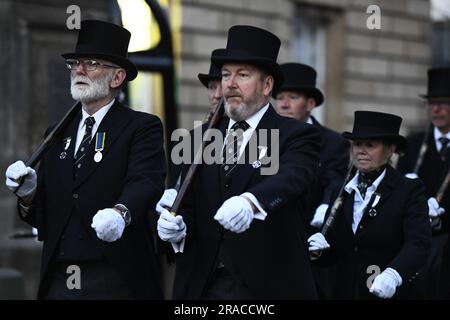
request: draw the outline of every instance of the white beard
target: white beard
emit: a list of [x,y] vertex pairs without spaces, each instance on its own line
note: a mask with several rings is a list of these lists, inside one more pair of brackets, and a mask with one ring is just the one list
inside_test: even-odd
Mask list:
[[[110,92],[110,85],[113,75],[112,73],[107,73],[105,77],[94,80],[90,80],[88,77],[75,75],[71,76],[71,94],[73,99],[80,102],[85,103],[91,103],[102,99],[108,96]],[[75,84],[79,81],[87,83],[89,85],[79,85]]]

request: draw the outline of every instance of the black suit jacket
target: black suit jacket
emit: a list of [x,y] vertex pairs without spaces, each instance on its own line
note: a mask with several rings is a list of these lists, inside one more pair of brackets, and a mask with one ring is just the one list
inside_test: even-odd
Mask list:
[[[418,175],[425,185],[427,197],[436,197],[438,191],[447,173],[450,166],[450,157],[447,158],[447,162],[445,163],[441,160],[436,147],[433,128],[431,128],[431,132],[429,133],[427,143],[428,147],[421,166],[419,170]],[[424,132],[414,134],[408,137],[408,149],[404,156],[399,160],[398,169],[403,174],[408,173],[413,171],[425,133]],[[446,210],[445,214],[441,216],[442,222],[442,227],[440,231],[433,231],[436,234],[448,233],[450,221],[449,217],[450,207],[450,188],[447,188],[442,201],[441,206]]]
[[[162,124],[156,116],[134,111],[115,102],[102,121],[97,132],[106,132],[105,146],[102,161],[94,163],[95,143],[91,143],[83,166],[79,171],[79,177],[73,181],[73,161],[74,147],[81,113],[68,125],[42,159],[38,173],[38,184],[37,193],[28,215],[21,218],[38,229],[40,240],[44,241],[41,270],[41,281],[38,298],[45,294],[48,272],[53,260],[61,235],[72,212],[76,212],[81,215],[83,227],[93,242],[101,251],[103,255],[118,272],[123,281],[128,283],[135,298],[162,299],[157,266],[154,251],[152,234],[149,221],[156,203],[162,195],[164,189],[165,167]],[[124,204],[130,211],[132,219],[119,240],[110,243],[98,239],[94,230],[91,226],[93,216],[101,209],[110,208],[119,203]],[[61,160],[60,155],[64,148],[64,140],[67,136],[72,138],[65,158]]]
[[[316,299],[316,291],[308,258],[303,217],[305,194],[311,183],[318,168],[320,136],[318,130],[311,126],[292,119],[279,116],[271,105],[262,118],[254,134],[261,129],[279,129],[279,140],[268,141],[268,154],[272,153],[275,143],[279,148],[279,172],[274,175],[261,175],[261,168],[254,168],[251,163],[238,165],[232,172],[229,179],[223,181],[220,176],[220,165],[201,165],[190,193],[189,199],[180,211],[187,225],[187,235],[184,254],[178,255],[174,293],[174,298],[197,299],[201,297],[217,264],[219,251],[223,262],[233,275],[258,299]],[[212,218],[226,199],[249,191],[257,198],[268,214],[264,221],[254,219],[248,230],[239,234],[227,231]],[[230,119],[224,117],[220,124],[220,130],[224,133]],[[246,155],[249,148],[247,144]]]
[[354,192],[345,198],[342,209],[326,237],[330,244],[331,248],[318,262],[323,259],[337,263],[337,281],[335,298],[344,299],[377,299],[374,295],[369,292],[368,280],[373,274],[374,270],[367,270],[371,266],[376,266],[381,273],[387,266],[394,269],[402,276],[403,283],[397,290],[394,298],[419,298],[418,289],[416,278],[421,272],[429,253],[431,245],[431,228],[428,219],[428,209],[422,181],[405,178],[394,169],[388,165],[386,174],[376,191],[381,195],[379,203],[374,207],[377,213],[374,217],[369,215],[369,207],[365,211],[355,234],[352,232]]
[[306,212],[306,222],[309,224],[313,217],[316,208],[323,203],[331,205],[340,187],[344,181],[349,162],[349,151],[350,143],[338,133],[323,126],[313,117],[311,117],[314,126],[319,129],[321,138],[320,153],[320,162],[316,180],[314,184],[310,189],[308,197],[308,208]]

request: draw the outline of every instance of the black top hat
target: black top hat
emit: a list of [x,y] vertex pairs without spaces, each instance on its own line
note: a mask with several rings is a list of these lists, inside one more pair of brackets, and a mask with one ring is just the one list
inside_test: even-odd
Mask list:
[[442,68],[433,68],[428,70],[428,90],[427,94],[419,96],[428,99],[434,97],[450,97],[450,67],[444,67]]
[[[208,74],[198,73],[198,77],[201,83],[207,88],[208,88],[208,86],[209,82],[213,80],[220,81],[222,76],[221,71],[215,64],[211,62],[209,72]],[[211,57],[220,53],[223,52],[223,49],[216,49],[212,51]]]
[[401,117],[392,114],[368,111],[355,111],[355,116],[353,130],[352,132],[345,132],[342,134],[346,139],[353,140],[378,140],[378,139],[396,144],[398,151],[402,151],[406,149],[407,143],[405,138],[399,134],[400,126],[402,121]]
[[285,63],[280,66],[283,76],[283,82],[277,90],[273,90],[273,98],[281,91],[286,90],[298,91],[304,93],[308,96],[314,98],[316,102],[316,106],[322,105],[324,98],[322,93],[316,86],[316,80],[317,74],[315,70],[311,67],[307,65],[298,63]]
[[217,67],[221,68],[224,63],[230,62],[247,63],[259,67],[270,74],[274,77],[274,88],[282,84],[282,74],[279,66],[276,62],[281,43],[280,39],[275,35],[270,32],[260,28],[244,25],[236,25],[229,29],[226,49],[223,49],[220,54],[211,57],[212,61]]
[[62,54],[65,59],[78,58],[84,57],[87,58],[97,58],[109,61],[116,64],[126,70],[126,80],[129,81],[133,80],[137,75],[137,70],[134,64],[128,60],[128,46],[131,35],[129,31],[124,28],[117,25],[102,21],[92,20],[86,20],[81,22],[81,28],[78,35],[78,40],[76,45],[75,52]]

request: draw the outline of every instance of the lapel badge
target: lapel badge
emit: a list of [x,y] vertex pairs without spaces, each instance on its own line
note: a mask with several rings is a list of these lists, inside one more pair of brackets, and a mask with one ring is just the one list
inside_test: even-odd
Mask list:
[[257,160],[252,163],[252,167],[256,169],[260,167],[261,167],[261,161],[259,160]]
[[259,153],[258,156],[258,160],[257,160],[252,163],[252,167],[256,169],[260,167],[261,167],[262,164],[260,160],[266,156],[267,152],[267,147],[265,146],[258,146]]
[[259,152],[258,160],[261,160],[267,153],[267,151],[268,147],[264,146],[258,146]]
[[61,159],[65,159],[67,155],[67,154],[66,150],[67,151],[70,145],[71,141],[71,137],[70,136],[65,138],[64,137],[63,143],[64,141],[64,149],[62,153],[61,151],[60,158]]
[[368,213],[370,217],[375,217],[377,214],[377,210],[375,208],[379,201],[381,197],[382,196],[378,193],[376,193],[374,194],[375,198]]

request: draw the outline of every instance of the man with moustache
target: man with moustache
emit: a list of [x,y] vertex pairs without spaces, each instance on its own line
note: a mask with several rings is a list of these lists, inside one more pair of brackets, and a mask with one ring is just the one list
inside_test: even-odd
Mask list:
[[[178,253],[174,289],[177,299],[313,299],[317,297],[306,247],[305,225],[301,218],[306,192],[318,167],[320,137],[317,129],[295,120],[279,116],[275,111],[269,101],[274,86],[279,86],[282,80],[281,71],[276,61],[280,45],[280,38],[265,30],[251,26],[237,25],[229,29],[226,49],[212,58],[213,63],[222,70],[222,87],[225,100],[225,114],[218,126],[223,139],[221,154],[222,161],[209,165],[201,164],[185,202],[175,217],[163,208],[158,223],[158,234],[162,240],[170,242]],[[264,174],[263,157],[270,157],[270,161],[279,161],[276,173]],[[278,133],[278,140],[267,140],[266,146],[260,136],[265,129],[269,137]],[[258,150],[251,149],[251,139],[256,139]]]
[[[450,67],[437,67],[428,70],[428,93],[420,96],[425,99],[426,110],[430,124],[427,135],[423,132],[412,134],[408,137],[408,148],[406,153],[399,161],[398,170],[411,178],[419,178],[424,182],[428,199],[429,212],[428,213],[433,232],[433,238],[432,251],[428,263],[429,264],[427,273],[423,279],[426,297],[431,299],[442,298],[450,299],[450,246],[448,242],[448,237],[450,226],[450,186],[445,190],[441,203],[437,201],[436,196],[440,187],[449,171],[450,163],[449,143],[450,139]],[[425,150],[418,171],[413,173],[421,150]]]
[[19,214],[24,221],[37,228],[39,240],[44,242],[42,255],[41,276],[38,299],[161,299],[162,295],[153,245],[149,216],[164,189],[165,167],[164,161],[162,124],[156,116],[133,111],[115,100],[125,82],[133,80],[137,74],[137,69],[127,58],[128,45],[131,34],[124,28],[107,22],[88,20],[81,23],[75,52],[62,55],[71,74],[71,94],[81,107],[78,115],[63,130],[41,161],[38,174],[20,160],[9,166],[6,172],[6,186],[17,195]]

